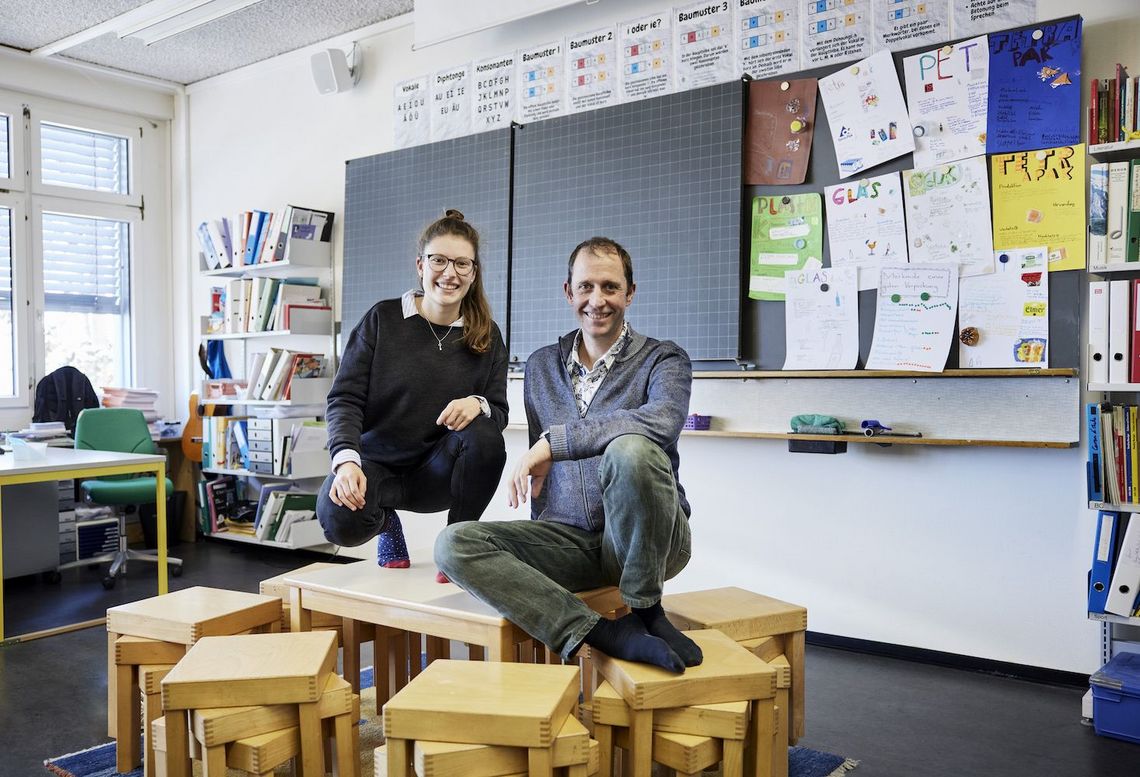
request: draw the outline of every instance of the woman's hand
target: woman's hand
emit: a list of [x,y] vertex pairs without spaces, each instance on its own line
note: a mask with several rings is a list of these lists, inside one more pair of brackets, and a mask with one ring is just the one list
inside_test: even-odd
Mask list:
[[360,466],[353,462],[349,461],[341,464],[337,467],[333,482],[329,492],[330,499],[337,505],[355,511],[364,507],[365,499],[366,478]]
[[452,431],[460,431],[467,427],[471,422],[483,412],[480,402],[472,396],[450,401],[436,420],[437,425],[442,425]]

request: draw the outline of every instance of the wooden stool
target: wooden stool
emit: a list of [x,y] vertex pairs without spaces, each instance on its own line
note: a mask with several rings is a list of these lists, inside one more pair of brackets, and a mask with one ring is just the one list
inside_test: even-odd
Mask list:
[[703,650],[704,660],[701,665],[689,668],[682,674],[674,674],[654,666],[612,658],[599,651],[593,651],[595,667],[613,687],[629,707],[629,741],[630,767],[625,770],[634,777],[649,777],[651,771],[654,722],[656,710],[735,701],[752,701],[748,736],[752,757],[745,753],[746,774],[767,777],[771,772],[772,739],[777,725],[775,706],[776,672],[725,635],[711,629],[686,633]]
[[143,734],[143,757],[144,777],[155,777],[155,752],[152,739],[152,723],[162,718],[161,691],[161,681],[173,668],[173,664],[165,665],[142,665],[138,666],[139,688],[142,698],[141,710]]
[[[684,774],[696,773],[718,762],[723,762],[723,777],[742,777],[745,741],[748,728],[749,704],[746,700],[715,704],[659,709],[654,712],[652,753],[654,760]],[[614,745],[628,749],[628,728],[630,724],[630,709],[609,682],[602,682],[595,691],[593,703],[593,718],[596,736],[601,748],[601,776],[608,777],[612,774],[612,752]]]
[[109,642],[108,715],[110,732],[116,741],[116,767],[119,772],[127,772],[139,765],[142,755],[139,744],[140,733],[144,733],[139,704],[140,682],[139,667],[145,665],[173,665],[186,653],[186,645],[129,635],[117,636]]
[[[700,629],[716,629],[738,642],[751,643],[747,646],[765,660],[774,655],[785,654],[791,666],[791,685],[789,701],[790,726],[786,727],[789,744],[794,744],[804,734],[804,652],[807,611],[804,607],[734,587],[667,595],[662,600],[662,605],[672,623],[681,630]],[[771,643],[763,642],[767,637],[777,637]]]
[[[592,777],[597,774],[602,761],[601,750],[597,743],[597,739],[589,739],[589,744],[586,765],[586,777]],[[382,745],[373,751],[373,763],[374,777],[388,777],[388,745]],[[465,771],[466,765],[453,771],[447,770],[428,771],[421,768],[420,759],[416,758],[416,777],[425,777],[429,774],[433,777],[469,777],[469,772]],[[522,769],[500,774],[499,777],[530,777],[525,761]],[[570,777],[572,767],[555,767],[554,774],[558,777]],[[466,745],[447,745],[451,747],[461,747]],[[477,748],[481,745],[470,745]]]
[[[259,586],[259,594],[279,597],[282,601],[282,631],[290,631],[289,591],[290,587],[285,581],[285,577],[303,577],[305,574],[339,565],[326,562],[315,562],[291,571],[260,581]],[[340,617],[323,613],[314,613],[311,622],[311,630],[335,630],[340,632],[342,628],[342,621]],[[340,644],[345,644],[342,638]]]
[[[167,749],[167,777],[188,777],[190,759],[186,711],[200,711],[208,708],[289,705],[295,708],[301,737],[301,773],[306,777],[324,777],[324,763],[321,741],[320,699],[336,664],[337,644],[334,632],[279,633],[201,638],[162,681],[162,699],[166,725]],[[205,772],[211,777],[224,773],[224,759],[206,747]]]
[[[554,766],[553,744],[567,718],[576,716],[579,690],[579,671],[577,667],[505,663],[438,660],[389,700],[382,713],[387,745],[387,772],[392,777],[411,777],[412,743],[448,741],[459,744],[498,745],[527,749],[527,770],[536,777],[551,777]],[[586,767],[587,754],[583,752],[580,766]]]
[[[107,609],[108,653],[108,736],[116,739],[118,748],[117,767],[123,773],[138,765],[139,754],[138,743],[139,728],[132,728],[133,736],[120,739],[118,720],[118,667],[133,662],[150,664],[173,663],[202,636],[231,635],[255,629],[278,630],[281,618],[281,602],[276,598],[254,594],[202,587],[193,587]],[[122,648],[132,651],[129,658],[124,653],[124,664],[120,664],[116,648],[117,640],[123,635],[183,646],[177,658],[169,662],[165,655],[148,658],[137,652],[144,649],[136,643]],[[121,704],[124,710],[133,705],[136,693],[131,692]],[[132,759],[129,764],[122,760],[125,754]],[[128,720],[138,723],[137,715]]]

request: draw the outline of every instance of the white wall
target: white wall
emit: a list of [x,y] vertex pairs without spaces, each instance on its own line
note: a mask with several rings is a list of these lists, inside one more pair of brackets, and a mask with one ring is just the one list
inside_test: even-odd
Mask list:
[[[670,587],[673,591],[735,584],[807,605],[811,630],[1064,670],[1090,672],[1098,666],[1099,627],[1085,619],[1084,581],[1091,551],[1093,518],[1084,501],[1083,451],[853,446],[843,457],[792,455],[779,442],[684,438],[681,474],[694,508],[694,561]],[[392,149],[391,98],[395,82],[455,64],[662,9],[665,2],[628,1],[571,8],[413,53],[410,28],[402,27],[362,40],[364,71],[360,84],[348,93],[319,97],[310,80],[307,51],[287,55],[189,87],[189,221],[253,207],[272,208],[291,201],[343,212],[343,161]],[[1085,67],[1087,74],[1107,74],[1115,60],[1136,63],[1140,26],[1133,0],[1104,0],[1086,12]],[[191,236],[187,230],[181,273],[194,311],[202,311],[205,284],[190,271]],[[441,518],[405,521],[412,547],[429,547]],[[1060,17],[1075,10],[1062,0],[1040,0],[1039,19]],[[525,447],[525,434],[508,430],[509,467]],[[187,363],[198,340],[187,329],[180,344]],[[505,499],[496,499],[487,517],[506,517]],[[513,416],[521,419],[517,387],[512,385]],[[327,43],[347,48],[352,35]],[[729,414],[732,408],[706,408],[706,413]]]

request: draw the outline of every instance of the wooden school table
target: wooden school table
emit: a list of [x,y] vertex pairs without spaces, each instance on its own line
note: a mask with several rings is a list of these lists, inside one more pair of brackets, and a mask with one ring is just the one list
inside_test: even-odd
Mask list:
[[[158,595],[168,592],[166,517],[166,458],[159,454],[136,454],[48,447],[44,457],[33,460],[17,461],[14,454],[10,452],[0,455],[0,491],[4,486],[38,482],[74,479],[78,480],[120,474],[154,474],[156,479],[157,538],[158,550]],[[4,641],[3,618],[3,520],[0,514],[0,642]],[[58,515],[50,516],[53,533],[57,531]]]

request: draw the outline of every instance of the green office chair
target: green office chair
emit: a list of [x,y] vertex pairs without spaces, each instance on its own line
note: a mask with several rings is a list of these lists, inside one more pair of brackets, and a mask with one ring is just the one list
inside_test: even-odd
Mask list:
[[[119,508],[119,548],[117,552],[93,558],[87,558],[61,566],[63,568],[111,561],[108,574],[102,581],[105,589],[113,588],[117,576],[126,573],[128,559],[158,563],[157,555],[127,548],[126,534],[126,509],[128,505],[153,504],[155,500],[156,478],[152,476],[143,477],[128,474],[107,476],[83,481],[81,487],[86,502],[101,505],[113,505]],[[127,453],[154,454],[156,450],[147,424],[141,410],[127,408],[93,408],[82,411],[78,417],[75,430],[75,448]],[[181,559],[168,557],[167,561],[174,576],[181,575],[182,563]],[[166,494],[172,494],[173,482],[166,478]]]

